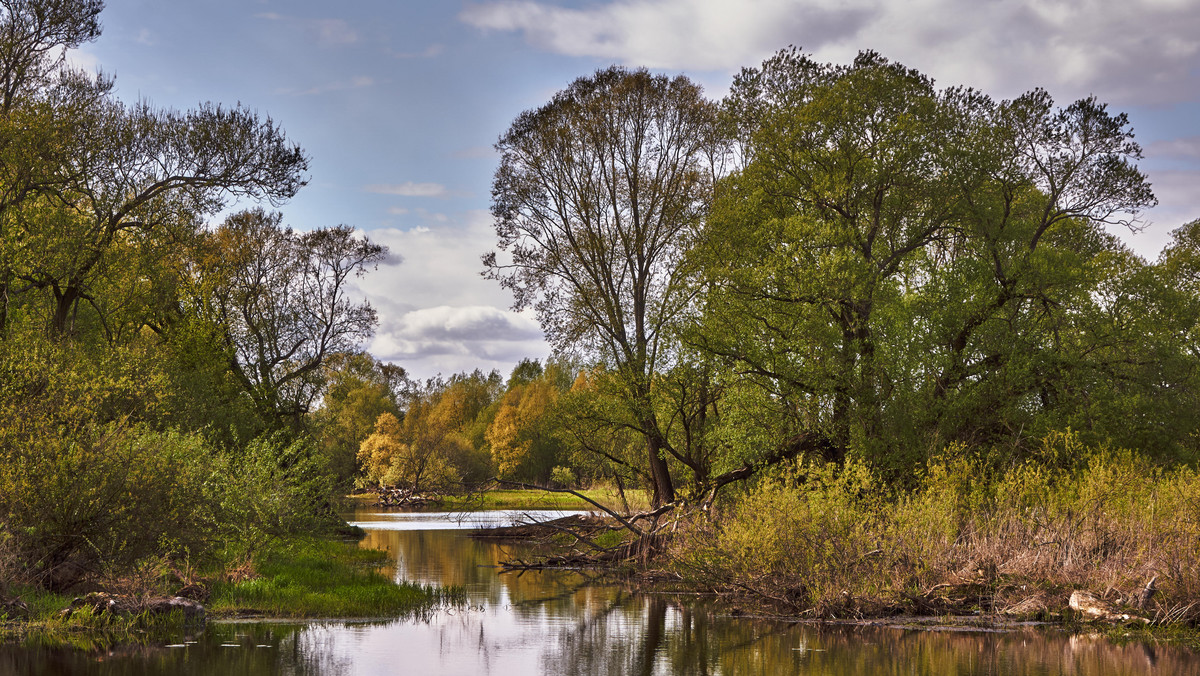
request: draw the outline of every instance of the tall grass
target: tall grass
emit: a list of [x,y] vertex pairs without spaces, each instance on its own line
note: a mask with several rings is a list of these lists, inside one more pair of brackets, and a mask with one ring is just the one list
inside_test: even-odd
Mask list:
[[1084,447],[1070,434],[1053,434],[1044,441],[1041,454],[1010,464],[954,446],[928,464],[911,490],[888,490],[866,464],[852,459],[843,465],[797,464],[758,485],[714,518],[693,525],[675,546],[674,566],[688,579],[717,591],[746,594],[768,601],[784,611],[824,617],[909,612],[1002,611],[1024,601],[1026,612],[1048,614],[1063,609],[1072,590],[1086,589],[1116,602],[1128,602],[1155,576],[1159,591],[1145,612],[1162,623],[1194,622],[1200,615],[1200,476],[1192,467],[1161,468],[1128,451]]
[[254,562],[255,574],[240,580],[220,583],[215,586],[209,611],[216,616],[261,615],[276,617],[379,617],[403,615],[427,611],[441,605],[461,603],[465,597],[462,588],[440,588],[396,582],[379,570],[386,560],[385,552],[361,549],[350,543],[317,539],[301,539],[272,547],[261,553]]

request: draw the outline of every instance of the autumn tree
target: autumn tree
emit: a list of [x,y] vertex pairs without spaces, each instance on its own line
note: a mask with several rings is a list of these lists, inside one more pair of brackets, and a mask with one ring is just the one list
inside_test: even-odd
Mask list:
[[502,479],[545,483],[550,480],[554,466],[570,466],[563,437],[565,432],[558,402],[561,393],[571,385],[570,371],[562,362],[552,361],[544,368],[535,360],[524,360],[513,369],[507,388],[487,429],[486,437],[497,474]]
[[377,419],[386,412],[402,419],[401,398],[407,380],[404,368],[391,363],[378,361],[368,353],[335,353],[326,360],[323,379],[325,383],[320,408],[312,413],[311,419],[318,442],[337,478],[345,485],[350,484],[358,473],[357,454],[361,443],[372,433]]
[[679,262],[703,220],[711,192],[716,142],[716,108],[692,81],[613,67],[579,79],[539,109],[522,112],[496,145],[502,157],[494,179],[492,208],[500,248],[509,256],[485,255],[486,274],[514,292],[514,308],[534,307],[550,341],[559,351],[589,354],[613,367],[625,391],[629,419],[643,436],[655,504],[673,502],[676,493],[665,455],[666,439],[651,402],[655,375],[671,361],[671,328],[697,291],[687,280]]

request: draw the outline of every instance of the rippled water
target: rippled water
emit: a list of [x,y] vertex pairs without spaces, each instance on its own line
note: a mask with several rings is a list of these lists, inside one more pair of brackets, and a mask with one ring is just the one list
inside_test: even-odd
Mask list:
[[428,583],[464,585],[471,607],[412,619],[355,622],[271,623],[212,623],[202,634],[176,644],[99,654],[0,646],[0,674],[442,674],[446,675],[519,674],[873,674],[900,675],[983,674],[1005,676],[1200,674],[1200,658],[1189,650],[1133,644],[1120,646],[1101,638],[1030,629],[1015,632],[929,631],[879,627],[821,627],[711,613],[703,602],[660,595],[635,595],[614,587],[592,584],[586,574],[572,572],[500,573],[500,561],[531,556],[524,546],[469,539],[461,530],[480,524],[562,516],[554,514],[475,513],[465,518],[443,514],[361,513],[355,519],[369,531],[364,545],[391,551],[396,576]]

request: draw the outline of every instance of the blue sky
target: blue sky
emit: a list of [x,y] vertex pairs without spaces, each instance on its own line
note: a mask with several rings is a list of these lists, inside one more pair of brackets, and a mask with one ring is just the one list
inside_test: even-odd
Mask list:
[[522,356],[543,357],[549,352],[532,317],[511,312],[509,294],[480,276],[479,256],[495,246],[489,214],[491,176],[497,159],[490,146],[520,112],[540,105],[572,79],[613,63],[686,73],[715,97],[723,95],[734,73],[793,43],[827,61],[848,61],[859,49],[872,49],[934,77],[941,86],[967,84],[1002,99],[1042,86],[1061,104],[1091,94],[1129,116],[1147,157],[1142,163],[1160,200],[1143,233],[1125,238],[1136,251],[1152,259],[1175,227],[1200,216],[1200,2],[1193,0],[777,0],[409,1],[207,0],[193,4],[152,0],[108,0],[101,39],[70,54],[71,62],[116,76],[118,96],[127,101],[145,99],[161,107],[188,108],[204,101],[244,104],[274,118],[312,156],[310,184],[282,209],[287,223],[301,230],[346,222],[392,248],[392,260],[361,281],[361,291],[380,312],[380,325],[369,351],[422,377],[474,368],[509,370]]

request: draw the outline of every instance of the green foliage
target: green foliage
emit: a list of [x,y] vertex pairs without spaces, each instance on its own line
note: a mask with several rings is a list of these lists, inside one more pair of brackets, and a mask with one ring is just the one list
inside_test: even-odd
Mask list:
[[219,510],[218,527],[235,557],[251,553],[268,541],[296,534],[328,532],[339,521],[333,512],[331,500],[333,479],[320,461],[313,441],[307,437],[291,438],[284,431],[257,437],[242,448],[223,453],[216,461],[216,475],[222,480],[210,482],[209,491]]
[[517,308],[533,307],[550,342],[563,352],[587,354],[609,364],[626,392],[617,400],[645,440],[645,466],[658,503],[674,501],[674,487],[665,456],[668,442],[652,405],[653,378],[671,359],[674,349],[672,330],[697,294],[681,264],[689,243],[701,226],[712,188],[713,164],[723,153],[715,106],[702,96],[700,88],[683,76],[672,78],[614,66],[573,82],[542,107],[522,113],[496,144],[501,156],[492,191],[499,247],[511,254],[511,262],[500,263],[494,252],[483,257],[488,275],[513,291]]
[[28,566],[20,577],[37,580],[51,588],[68,587],[86,574],[104,573],[107,568],[120,568],[158,550],[168,541],[181,547],[205,550],[215,533],[214,515],[201,490],[211,475],[206,466],[209,453],[200,440],[176,435],[132,431],[117,424],[89,425],[66,434],[53,433],[25,439],[7,452],[0,475],[0,520],[8,524],[16,548]]
[[[381,257],[384,250],[342,226],[295,234],[260,209],[235,215],[222,227],[210,231],[205,220],[223,211],[232,196],[280,204],[304,185],[307,157],[274,122],[244,107],[205,104],[188,111],[157,110],[144,102],[128,105],[116,100],[110,77],[92,78],[67,66],[58,54],[99,36],[101,1],[42,0],[0,6],[0,243],[0,568],[9,579],[64,589],[83,579],[112,581],[149,560],[241,556],[276,537],[326,528],[332,521],[333,473],[345,482],[353,470],[353,451],[314,444],[303,413],[322,394],[327,356],[353,350],[375,325],[374,310],[347,297],[346,285]],[[354,427],[352,409],[374,406],[349,385],[332,392],[330,426]]]
[[1058,432],[1041,439],[1036,455],[1014,463],[1007,452],[975,452],[961,445],[946,447],[921,473],[920,481],[911,489],[892,490],[868,464],[850,457],[842,465],[802,462],[778,471],[726,507],[721,519],[693,529],[678,550],[682,572],[696,581],[722,589],[742,588],[789,609],[828,614],[885,612],[889,609],[928,610],[938,584],[969,588],[988,611],[1016,603],[1041,588],[1050,602],[1064,605],[1070,589],[1116,589],[1128,597],[1157,575],[1162,594],[1149,614],[1192,604],[1200,593],[1200,558],[1192,544],[1200,531],[1200,477],[1192,467],[1161,468],[1133,452],[1084,445],[1077,434]]
[[385,553],[374,550],[360,549],[354,544],[337,541],[301,539],[274,546],[254,559],[255,576],[241,581],[217,584],[209,610],[216,615],[253,613],[278,617],[377,617],[416,614],[440,605],[461,603],[465,597],[461,588],[437,589],[409,583],[397,583],[380,569],[386,561]]
[[571,468],[564,466],[554,466],[550,473],[550,482],[559,487],[566,488],[574,488],[578,483],[578,478],[575,473]]
[[[1058,109],[1043,90],[999,103],[968,89],[939,90],[922,74],[865,51],[850,65],[819,64],[791,49],[736,77],[724,111],[739,132],[744,164],[720,183],[704,230],[689,255],[703,289],[703,312],[685,338],[700,351],[721,360],[744,379],[736,388],[761,388],[769,425],[734,435],[727,448],[742,458],[756,454],[746,435],[804,430],[823,436],[843,454],[855,449],[894,477],[903,477],[933,449],[949,441],[1020,446],[1054,428],[1071,425],[1091,434],[1142,443],[1179,443],[1188,434],[1173,416],[1153,413],[1150,403],[1164,376],[1179,383],[1179,378],[1155,367],[1168,352],[1148,320],[1157,289],[1139,269],[1144,265],[1103,229],[1154,203],[1126,117],[1089,98]],[[1154,438],[1154,426],[1166,424],[1173,432]],[[1131,427],[1122,415],[1139,417]]]
[[376,421],[382,414],[389,413],[398,418],[402,417],[399,400],[405,380],[404,370],[392,364],[377,361],[364,352],[334,355],[327,365],[326,385],[321,406],[311,417],[320,445],[340,486],[344,488],[351,485],[359,472],[357,456],[360,445],[373,432]]

